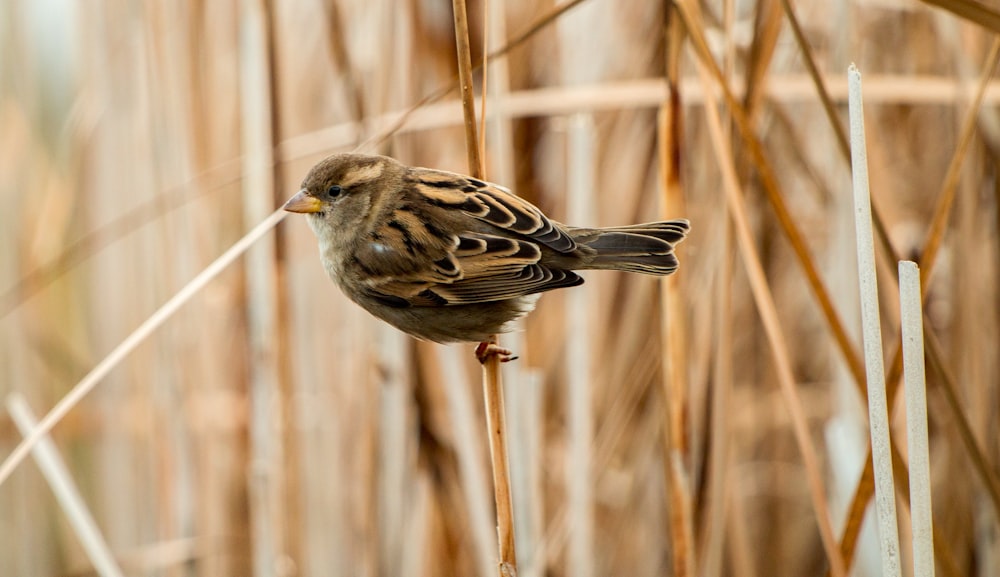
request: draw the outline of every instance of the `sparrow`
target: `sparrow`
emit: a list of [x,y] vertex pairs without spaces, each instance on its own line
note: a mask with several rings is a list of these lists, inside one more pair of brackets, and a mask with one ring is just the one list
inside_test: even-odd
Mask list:
[[329,156],[310,169],[299,190],[283,207],[286,211],[304,214],[319,243],[320,257],[325,270],[346,296],[376,317],[417,338],[438,342],[485,342],[493,334],[510,331],[513,321],[532,311],[541,292],[580,285],[585,281],[574,271],[590,269],[616,270],[662,276],[673,273],[679,266],[673,248],[687,236],[690,224],[684,219],[608,228],[583,228],[564,225],[545,216],[540,209],[501,186],[456,173],[408,166],[389,157],[348,153]]

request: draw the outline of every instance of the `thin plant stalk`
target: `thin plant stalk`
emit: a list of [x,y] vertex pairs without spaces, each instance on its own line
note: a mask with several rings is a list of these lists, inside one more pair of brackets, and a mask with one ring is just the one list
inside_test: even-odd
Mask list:
[[713,297],[716,303],[715,336],[715,355],[713,361],[713,380],[711,386],[711,411],[709,457],[707,465],[708,473],[705,503],[707,507],[702,533],[701,574],[707,577],[717,577],[723,574],[723,553],[725,544],[726,520],[731,508],[729,504],[731,487],[728,474],[733,469],[730,465],[730,456],[732,444],[728,425],[733,384],[733,317],[732,288],[734,260],[732,256],[734,247],[730,224],[727,219],[720,242],[724,246],[717,273],[719,280]]
[[[500,357],[495,354],[487,357],[483,365],[483,384],[487,426],[489,433],[489,441],[497,515],[497,524],[499,559],[499,576],[504,577],[516,576],[516,554],[514,533],[513,510],[508,463],[507,437],[504,410],[503,391],[500,376]],[[494,338],[491,345],[497,345]]]
[[745,82],[746,90],[742,100],[743,108],[752,124],[762,109],[761,103],[768,101],[765,97],[773,85],[774,76],[769,73],[782,29],[781,13],[776,0],[768,0],[757,3],[754,16],[755,24],[755,32],[745,68]]
[[471,58],[471,50],[468,31],[468,18],[464,0],[453,0],[454,18],[459,77],[459,87],[463,112],[466,142],[466,148],[470,173],[474,178],[482,178],[484,169],[477,131],[474,91]]
[[[513,508],[520,512],[515,519],[516,549],[520,554],[518,571],[523,575],[539,577],[545,572],[546,556],[540,537],[544,523],[542,454],[544,391],[539,370],[527,367],[520,363],[507,363],[503,368],[505,407],[510,406],[512,423],[508,438],[510,449],[509,458],[520,465],[510,472]],[[482,94],[489,96],[482,98],[480,142],[484,151],[490,149],[490,178],[498,182],[515,182],[513,131],[512,121],[502,112],[510,91],[509,59],[484,57]],[[498,1],[487,2],[483,11],[484,25],[484,54],[490,54],[494,46],[501,48],[507,37],[505,3]],[[514,351],[523,349],[525,341],[523,332],[517,331],[505,339],[512,339]],[[487,101],[493,114],[487,115]]]
[[850,161],[850,149],[846,132],[838,116],[837,110],[829,93],[824,84],[822,76],[792,5],[792,0],[780,0],[783,9],[801,53],[810,77],[816,86],[816,90],[835,136],[835,141],[840,152],[846,160]]
[[964,119],[957,147],[949,165],[930,227],[920,261],[920,268],[922,285],[926,286],[942,242],[957,191],[963,163],[972,140],[986,88],[1000,59],[1000,37],[996,37],[986,60],[979,85]]
[[[125,575],[115,559],[106,541],[72,478],[51,437],[45,435],[32,449],[36,462],[66,515],[70,525],[77,536],[95,571],[101,577],[121,577]],[[38,424],[23,396],[19,393],[12,393],[7,400],[8,410],[19,431],[24,435],[30,433]]]
[[[953,155],[932,217],[930,229],[919,262],[922,285],[926,285],[934,265],[955,196],[961,166],[975,130],[976,122],[993,70],[1000,59],[1000,37],[994,42],[986,59],[978,87],[964,119],[955,153]],[[841,548],[848,560],[852,559],[859,534],[865,509],[874,489],[873,470],[871,464],[871,452],[869,447],[868,463],[854,493],[841,541]],[[955,411],[962,438],[978,473],[981,477],[995,510],[1000,514],[1000,489],[972,435],[964,433],[971,430],[967,420],[958,408],[958,403],[951,406]],[[902,369],[902,352],[900,343],[893,354],[889,372],[886,380],[888,401],[892,407]],[[926,351],[932,367],[940,367],[943,375],[945,371],[943,356],[931,341]],[[947,547],[947,541],[937,539],[938,555],[941,559],[951,558],[943,549]],[[934,334],[928,332],[929,338]]]
[[920,0],[924,3],[947,10],[968,21],[991,31],[1000,35],[1000,12],[991,6],[990,2],[979,0]]
[[[733,241],[731,218],[723,216],[721,238],[717,239],[720,252],[715,256],[717,281],[712,294],[713,304],[712,379],[710,383],[709,418],[706,429],[704,445],[707,455],[704,464],[704,495],[701,500],[704,504],[699,531],[695,540],[699,549],[698,574],[707,577],[717,577],[722,574],[726,536],[726,521],[730,501],[728,476],[731,447],[728,422],[730,417],[729,402],[733,386],[733,299],[732,288],[735,247]],[[755,26],[756,31],[746,70],[766,70],[771,57],[778,32],[771,29],[780,29],[780,21],[777,26]],[[726,45],[722,60],[722,70],[725,78],[733,78],[737,54],[737,44],[733,34],[736,8],[734,0],[725,0],[722,9],[722,23]],[[759,100],[762,84],[748,82],[744,103]],[[727,109],[720,114],[723,133],[732,133],[732,121]],[[769,6],[769,2],[760,2],[756,9],[757,22]],[[675,14],[669,24],[682,32],[684,27]],[[671,85],[671,94],[680,96],[679,87]],[[735,561],[744,573],[750,568]],[[676,85],[680,79],[671,80],[667,82]],[[673,58],[679,61],[679,54]]]
[[[694,541],[693,516],[687,418],[688,392],[685,312],[686,306],[681,297],[679,277],[671,276],[660,281],[662,358],[661,393],[665,413],[663,421],[664,473],[668,499],[673,574],[679,577],[693,576],[695,572],[696,548]],[[682,100],[679,84],[679,64],[683,31],[672,4],[665,5],[667,42],[666,64],[667,100],[661,106],[659,117],[659,162],[661,178],[662,210],[665,219],[684,213],[684,196],[681,179],[683,141]]]
[[[567,351],[566,381],[569,418],[568,431],[567,487],[571,520],[571,529],[567,567],[569,573],[578,577],[590,577],[594,575],[594,544],[593,434],[594,424],[593,395],[594,379],[590,361],[594,358],[593,333],[593,313],[588,306],[593,293],[585,284],[567,295],[567,333],[575,342]],[[568,169],[567,190],[573,191],[571,198],[567,198],[569,221],[584,226],[594,224],[594,168],[596,161],[595,141],[596,137],[593,117],[584,113],[570,118],[567,129],[568,151],[567,159]]]
[[[509,471],[505,414],[500,368],[501,356],[495,353],[489,354],[491,346],[494,350],[500,346],[497,335],[491,335],[486,349],[487,353],[482,361],[484,400],[496,504],[499,559],[499,576],[504,577],[516,575],[516,558],[512,502]],[[465,124],[466,145],[470,174],[476,178],[483,178],[484,172],[482,153],[479,149],[473,89],[471,56],[465,0],[453,0],[454,17],[460,88]]]
[[924,361],[922,302],[920,287],[920,273],[915,262],[903,261],[898,265],[906,402],[906,416],[910,474],[910,505],[911,513],[914,577],[934,577],[935,573],[929,456],[929,443],[927,421],[926,388]]
[[863,117],[861,79],[857,68],[852,64],[848,71],[850,86],[850,128],[859,276],[861,295],[861,313],[864,336],[864,345],[872,452],[875,483],[875,496],[883,574],[888,577],[898,577],[902,574],[899,562],[899,543],[889,430],[888,409],[882,351],[882,340],[875,266],[875,255],[868,181],[867,154]]

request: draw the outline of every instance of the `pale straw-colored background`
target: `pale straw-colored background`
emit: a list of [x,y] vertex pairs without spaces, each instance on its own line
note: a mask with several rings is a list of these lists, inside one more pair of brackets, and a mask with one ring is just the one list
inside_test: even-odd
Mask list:
[[[520,333],[504,340],[521,358],[505,368],[520,575],[670,576],[678,551],[691,559],[698,575],[821,576],[827,569],[802,456],[741,257],[729,231],[720,160],[709,138],[695,52],[685,39],[679,57],[682,201],[664,208],[658,118],[666,98],[665,1],[586,0],[488,68],[487,178],[509,186],[559,220],[581,225],[621,224],[685,216],[694,230],[681,249],[669,348],[662,335],[663,297],[655,278],[588,272],[585,287],[545,296]],[[451,4],[445,0],[145,1],[6,0],[0,10],[0,397],[20,392],[38,417],[156,308],[293,192],[308,168],[324,155],[360,145],[415,165],[467,170],[457,91],[417,111],[388,139],[399,112],[454,81],[456,66]],[[479,375],[470,346],[443,347],[416,342],[375,321],[345,299],[325,275],[305,220],[294,214],[199,294],[97,387],[54,431],[54,439],[105,540],[128,575],[470,576],[495,574],[496,544]],[[846,126],[846,68],[855,61],[864,73],[872,194],[897,254],[919,259],[978,80],[986,71],[999,11],[972,1],[934,2],[954,11],[971,6],[978,24],[916,0],[798,1],[793,7],[842,125]],[[927,292],[926,315],[957,389],[961,417],[944,401],[940,373],[928,368],[932,486],[940,575],[987,576],[1000,574],[998,511],[957,431],[964,419],[994,484],[998,475],[1000,139],[997,86],[989,86],[967,150],[958,152],[957,188]],[[780,1],[704,2],[698,28],[730,82],[855,353],[861,350],[849,164],[818,97]],[[761,169],[724,107],[720,108],[759,253],[774,300],[838,538],[864,462],[868,421],[863,398],[762,186]],[[0,576],[91,575],[92,567],[34,462],[27,461],[0,488]],[[498,49],[554,9],[551,1],[471,1],[473,62],[481,62],[483,41]],[[894,261],[878,249],[887,367],[899,340]],[[879,575],[877,536],[869,519],[853,559],[858,575]],[[685,433],[672,453],[665,443],[668,386],[687,391],[671,424]],[[5,409],[0,416],[0,456],[6,457],[21,437]],[[684,509],[693,526],[692,542],[678,548],[671,515]],[[900,505],[901,549],[908,569],[910,550],[907,507]],[[904,456],[902,394],[891,419]],[[688,485],[679,493],[666,481],[673,462]],[[662,361],[677,346],[683,366]],[[665,366],[678,377],[666,386]]]

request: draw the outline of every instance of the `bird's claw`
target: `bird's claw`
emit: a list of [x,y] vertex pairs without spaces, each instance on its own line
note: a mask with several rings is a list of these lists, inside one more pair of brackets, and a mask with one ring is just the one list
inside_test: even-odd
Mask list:
[[518,356],[514,355],[512,351],[506,348],[501,347],[497,344],[492,342],[486,341],[478,344],[475,351],[476,357],[481,364],[485,364],[491,357],[497,357],[500,363],[505,363],[518,359]]

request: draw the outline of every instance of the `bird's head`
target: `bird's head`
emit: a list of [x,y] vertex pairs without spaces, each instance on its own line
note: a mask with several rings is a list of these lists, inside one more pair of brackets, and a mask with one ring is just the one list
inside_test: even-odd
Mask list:
[[405,167],[389,157],[355,154],[334,154],[322,160],[311,169],[303,181],[299,192],[286,202],[283,208],[287,211],[306,214],[310,225],[321,239],[325,235],[334,237],[356,234],[370,217],[380,192],[395,183]]

